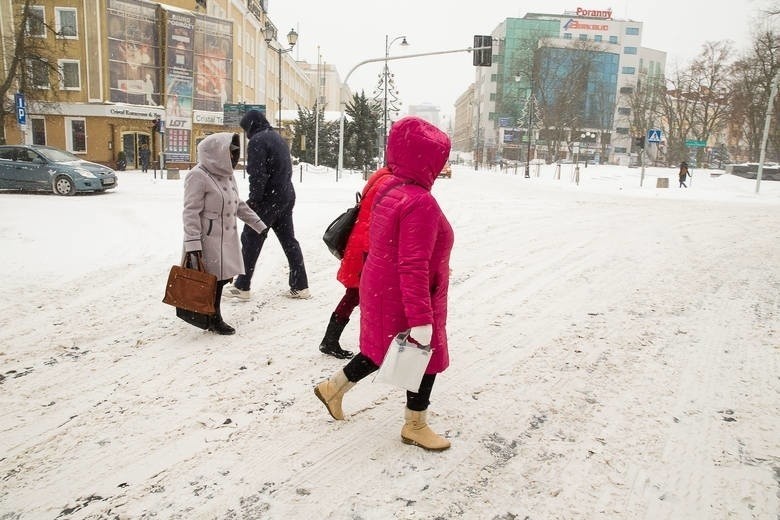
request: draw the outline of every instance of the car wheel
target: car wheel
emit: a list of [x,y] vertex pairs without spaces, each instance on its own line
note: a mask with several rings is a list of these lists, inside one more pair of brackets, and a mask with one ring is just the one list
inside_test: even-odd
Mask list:
[[56,177],[53,183],[53,190],[55,194],[69,196],[74,194],[76,190],[74,184],[72,180],[66,176],[62,175]]

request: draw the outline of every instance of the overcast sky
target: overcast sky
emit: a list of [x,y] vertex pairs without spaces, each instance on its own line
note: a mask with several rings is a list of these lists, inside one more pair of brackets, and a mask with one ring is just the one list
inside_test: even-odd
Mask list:
[[[466,48],[471,46],[473,34],[489,34],[504,18],[524,16],[528,12],[559,14],[581,7],[591,9],[613,9],[613,18],[644,21],[643,46],[668,52],[667,66],[671,68],[675,62],[683,64],[699,52],[704,41],[731,39],[739,49],[745,49],[761,8],[771,0],[614,0],[610,2],[587,2],[551,0],[486,0],[464,3],[447,0],[397,0],[391,1],[339,0],[332,2],[317,0],[269,0],[269,16],[279,29],[280,39],[286,42],[286,35],[293,26],[299,33],[299,43],[294,53],[297,58],[316,63],[318,46],[323,61],[336,65],[343,81],[353,67],[363,60],[383,57],[385,53],[385,37],[407,36],[409,47],[402,47],[400,39],[391,46],[390,56]],[[444,114],[451,113],[456,100],[474,79],[474,68],[471,64],[471,54],[463,53],[415,58],[390,63],[403,104],[402,113],[411,104],[431,103],[440,107]],[[369,96],[378,82],[382,63],[373,63],[359,66],[347,81],[354,93],[364,89]]]

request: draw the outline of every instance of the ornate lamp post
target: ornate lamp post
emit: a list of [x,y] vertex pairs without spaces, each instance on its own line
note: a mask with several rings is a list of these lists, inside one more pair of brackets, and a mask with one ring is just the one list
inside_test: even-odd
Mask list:
[[281,131],[282,119],[282,54],[291,52],[297,42],[298,34],[293,28],[287,35],[287,37],[289,48],[285,49],[280,46],[278,49],[274,49],[270,46],[270,42],[276,39],[277,33],[276,27],[268,21],[266,24],[265,38],[264,38],[269,47],[276,51],[278,54],[278,119],[277,123]]
[[383,158],[386,151],[387,139],[388,104],[388,81],[389,71],[387,61],[388,61],[390,48],[395,41],[402,40],[400,46],[409,46],[405,35],[396,37],[391,41],[386,34],[385,58],[383,75],[384,73],[384,79],[383,83],[384,89],[383,116]]

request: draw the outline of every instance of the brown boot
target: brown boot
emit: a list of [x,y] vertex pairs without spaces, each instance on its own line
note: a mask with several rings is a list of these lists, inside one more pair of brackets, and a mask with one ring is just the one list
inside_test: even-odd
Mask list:
[[320,383],[315,387],[314,391],[316,395],[327,408],[332,417],[337,420],[344,420],[344,414],[342,408],[342,399],[345,393],[356,384],[349,381],[343,371],[344,370],[340,370],[329,379]]
[[449,441],[432,431],[428,426],[426,422],[427,411],[415,411],[405,408],[405,423],[401,432],[402,441],[406,444],[416,445],[431,451],[442,451],[448,449],[451,445]]

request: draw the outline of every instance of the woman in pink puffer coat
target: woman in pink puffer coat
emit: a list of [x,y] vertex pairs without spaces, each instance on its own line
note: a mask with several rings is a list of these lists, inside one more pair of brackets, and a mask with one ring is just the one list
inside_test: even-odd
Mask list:
[[385,181],[376,194],[369,229],[369,251],[360,281],[360,305],[361,317],[360,352],[341,370],[315,387],[315,393],[335,419],[343,420],[342,399],[344,394],[360,380],[378,369],[393,338],[399,332],[410,330],[410,337],[421,345],[430,345],[433,352],[418,392],[408,392],[404,426],[401,432],[402,441],[431,450],[443,450],[450,447],[450,442],[427,427],[426,413],[435,376],[449,366],[446,326],[450,252],[453,244],[453,230],[430,191],[435,180],[448,159],[451,142],[446,134],[431,124],[417,117],[406,117],[393,124],[388,138],[387,165],[393,177]]

